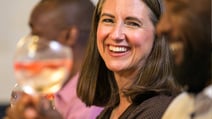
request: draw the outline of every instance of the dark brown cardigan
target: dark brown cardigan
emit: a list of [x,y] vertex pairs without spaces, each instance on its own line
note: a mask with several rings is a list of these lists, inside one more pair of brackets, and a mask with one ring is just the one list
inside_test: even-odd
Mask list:
[[[168,106],[173,99],[175,97],[169,96],[161,95],[158,95],[154,96],[144,100],[141,99],[139,103],[135,103],[131,104],[119,118],[120,119],[161,119],[162,116]],[[110,116],[113,109],[113,107],[107,107],[109,108],[105,108],[97,118],[98,119],[110,119]]]

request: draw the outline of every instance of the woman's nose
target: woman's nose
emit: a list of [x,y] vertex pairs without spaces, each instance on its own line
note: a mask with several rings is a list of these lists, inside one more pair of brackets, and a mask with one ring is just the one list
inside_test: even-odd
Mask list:
[[118,24],[114,25],[114,26],[111,32],[110,33],[110,37],[111,39],[119,41],[119,40],[123,40],[125,38],[124,27],[122,24]]

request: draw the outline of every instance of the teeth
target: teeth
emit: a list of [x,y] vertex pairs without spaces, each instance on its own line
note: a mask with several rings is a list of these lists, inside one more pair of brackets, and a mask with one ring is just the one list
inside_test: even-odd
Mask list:
[[113,51],[114,52],[123,52],[127,51],[127,48],[123,47],[121,47],[109,46],[109,50]]

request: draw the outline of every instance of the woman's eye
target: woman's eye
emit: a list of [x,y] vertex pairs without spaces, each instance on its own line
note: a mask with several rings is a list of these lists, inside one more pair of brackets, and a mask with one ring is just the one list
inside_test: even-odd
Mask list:
[[126,26],[127,25],[131,27],[140,27],[141,25],[139,23],[135,22],[126,22]]
[[113,23],[113,20],[111,19],[102,19],[102,22],[107,23]]

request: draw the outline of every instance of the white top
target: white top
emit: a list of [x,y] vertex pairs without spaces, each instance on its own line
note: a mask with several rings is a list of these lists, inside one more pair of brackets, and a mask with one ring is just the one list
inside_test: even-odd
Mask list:
[[[189,93],[185,92],[183,92],[173,100],[167,109],[162,118],[163,119],[212,119],[212,85],[210,85],[202,92],[195,96]],[[191,118],[192,117],[194,118]]]

